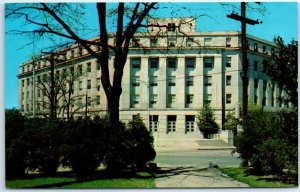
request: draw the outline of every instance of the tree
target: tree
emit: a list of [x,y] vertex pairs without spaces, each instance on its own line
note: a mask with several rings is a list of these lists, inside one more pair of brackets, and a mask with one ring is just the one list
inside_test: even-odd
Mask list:
[[234,117],[234,113],[233,112],[229,112],[226,115],[226,117],[225,121],[224,126],[226,130],[230,130],[233,131],[234,135],[238,134],[237,133],[237,126],[239,122],[239,120],[238,119]]
[[197,116],[197,123],[199,130],[203,133],[204,137],[204,138],[208,138],[209,133],[210,134],[213,134],[218,133],[219,129],[219,127],[214,118],[214,116],[213,111],[209,105],[205,105],[202,109],[200,109],[199,113]]
[[274,42],[278,45],[278,52],[273,54],[271,60],[265,60],[264,63],[266,67],[267,74],[271,77],[273,81],[277,83],[280,89],[285,91],[289,97],[285,100],[290,101],[296,108],[298,105],[298,41],[292,40],[289,44],[285,45],[283,39],[279,36],[274,38]]
[[[118,127],[113,124],[118,124],[119,120],[119,102],[122,91],[121,85],[123,72],[130,46],[134,39],[134,35],[143,28],[150,26],[154,28],[165,29],[163,30],[158,30],[159,35],[164,35],[167,31],[168,26],[155,23],[149,24],[145,22],[146,18],[151,18],[150,11],[158,8],[157,3],[141,2],[143,3],[131,3],[127,5],[120,1],[116,9],[108,11],[106,3],[98,3],[96,4],[99,27],[99,40],[86,40],[80,32],[84,29],[83,25],[80,21],[80,17],[84,14],[83,10],[84,4],[49,3],[31,4],[12,4],[6,7],[6,17],[13,18],[25,18],[26,23],[33,27],[30,31],[40,35],[40,37],[47,35],[52,36],[58,36],[72,41],[88,51],[87,52],[99,61],[101,68],[101,82],[107,98],[108,104],[107,114],[109,118],[109,123],[114,127]],[[108,29],[111,25],[107,25],[109,16],[115,18],[116,24],[115,33],[108,34]],[[109,66],[109,61],[110,55],[114,55],[114,72],[110,71]],[[173,27],[180,29],[180,25],[190,25],[185,21],[178,26]],[[116,39],[114,44],[109,43],[110,38]],[[178,30],[178,33],[188,36],[182,31]],[[110,78],[110,74],[114,74],[111,82]],[[155,37],[155,33],[149,35]],[[195,16],[192,20],[193,22],[196,18]],[[100,49],[93,49],[97,47]],[[19,29],[15,31],[21,31]]]

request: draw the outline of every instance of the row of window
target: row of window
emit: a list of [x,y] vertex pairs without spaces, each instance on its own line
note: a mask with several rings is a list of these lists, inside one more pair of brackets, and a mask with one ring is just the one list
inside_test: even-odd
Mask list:
[[[138,94],[136,94],[131,97],[131,108],[135,108],[139,107],[140,101],[140,95]],[[167,100],[167,107],[176,107],[175,105],[177,100],[176,99],[176,94],[169,94]],[[186,94],[185,97],[185,107],[192,107],[194,100],[194,94]],[[156,105],[158,101],[158,94],[152,94],[149,103],[149,107],[151,108],[155,107],[155,103]],[[210,104],[212,100],[212,94],[204,94],[204,104]],[[226,94],[226,96],[225,100],[226,104],[231,104],[232,102],[232,94]]]
[[[195,69],[196,59],[195,57],[187,57],[189,58],[185,58],[185,68],[188,69]],[[204,68],[208,68],[210,69],[214,68],[214,57],[205,57],[203,58]],[[141,58],[131,58],[131,68],[134,69],[140,69],[141,67]],[[149,65],[151,69],[158,69],[159,67],[159,58],[149,58]],[[167,67],[171,69],[176,69],[177,67],[177,58],[167,58]],[[226,67],[231,67],[231,60],[232,60],[230,56],[227,56],[226,59]]]
[[[195,128],[195,116],[193,115],[186,115],[185,118],[185,133],[193,132],[196,131]],[[166,133],[175,132],[176,132],[176,126],[177,116],[175,115],[168,115],[167,118],[167,124]],[[149,131],[152,132],[156,132],[158,131],[159,123],[159,116],[157,115],[151,115],[149,116],[150,124]]]

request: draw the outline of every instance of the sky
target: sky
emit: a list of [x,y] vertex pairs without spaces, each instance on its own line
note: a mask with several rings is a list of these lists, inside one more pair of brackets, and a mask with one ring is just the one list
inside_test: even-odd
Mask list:
[[[296,2],[263,2],[262,6],[264,6],[266,10],[263,14],[253,11],[247,11],[247,17],[255,20],[258,19],[264,23],[255,26],[247,25],[247,33],[266,40],[272,41],[275,36],[281,36],[287,44],[293,39],[298,40],[298,20],[299,16],[297,10],[298,6]],[[164,3],[160,5],[163,8],[158,10],[154,13],[156,17],[167,17],[172,16],[174,17],[196,15],[203,15],[196,20],[197,31],[205,32],[208,31],[240,31],[241,26],[239,22],[225,17],[232,12],[232,6],[225,6],[218,3],[205,3],[201,2],[185,3],[177,3],[173,2],[172,5],[168,3]],[[22,47],[30,41],[29,37],[22,36],[10,35],[6,34],[4,37],[5,41],[4,48],[4,61],[5,75],[4,79],[5,83],[4,88],[4,100],[5,108],[18,108],[18,68],[20,64],[29,60],[33,54],[38,52],[38,47],[44,47],[48,42],[39,42],[39,46],[32,46]],[[95,36],[97,32],[98,25],[97,21],[95,4],[90,3],[86,8],[85,22],[89,24],[89,29],[95,29],[86,35],[87,38]],[[5,32],[14,29],[20,28],[24,24],[20,20],[16,21],[6,20],[2,23],[5,27]],[[250,1],[249,5],[255,7],[261,6]],[[233,5],[239,6],[239,3],[233,3]],[[239,14],[239,10],[235,11]],[[223,2],[227,4],[229,2]],[[171,6],[173,8],[167,8]]]

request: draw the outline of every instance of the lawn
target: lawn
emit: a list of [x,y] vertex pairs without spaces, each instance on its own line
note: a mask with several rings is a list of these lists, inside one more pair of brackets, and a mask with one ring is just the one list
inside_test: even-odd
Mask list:
[[245,169],[243,168],[219,168],[219,170],[236,180],[240,181],[247,184],[251,187],[296,187],[298,186],[294,184],[290,184],[279,181],[271,177],[267,177],[250,175],[245,173]]
[[107,177],[103,175],[98,175],[95,177],[84,179],[79,179],[73,176],[69,176],[67,175],[63,177],[62,176],[52,177],[45,177],[39,176],[23,179],[6,181],[6,187],[11,189],[22,188],[155,188],[155,184],[154,179],[149,173],[143,172],[135,174],[123,174],[117,177]]

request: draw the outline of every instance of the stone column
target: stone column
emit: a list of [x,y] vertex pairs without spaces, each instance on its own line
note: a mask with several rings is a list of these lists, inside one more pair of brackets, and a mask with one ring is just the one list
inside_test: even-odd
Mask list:
[[161,57],[160,60],[159,67],[158,84],[159,89],[158,92],[158,105],[160,109],[165,109],[166,107],[167,96],[166,93],[167,89],[166,84],[167,84],[166,69],[167,65],[166,61],[166,57]]

